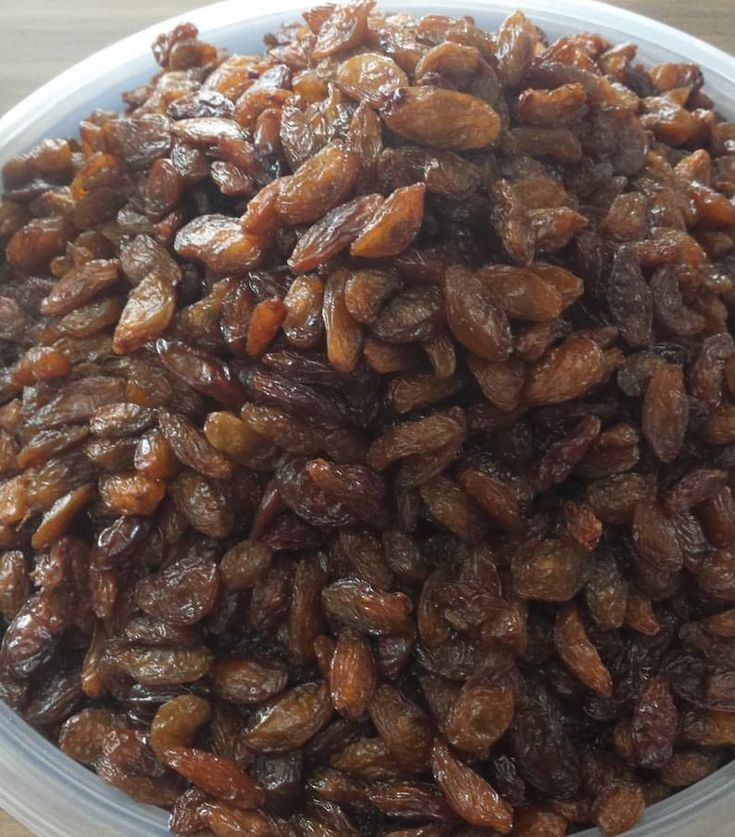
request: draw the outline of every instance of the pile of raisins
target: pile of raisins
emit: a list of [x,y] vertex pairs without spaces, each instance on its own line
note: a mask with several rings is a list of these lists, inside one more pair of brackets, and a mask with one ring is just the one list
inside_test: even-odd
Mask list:
[[557,837],[594,824],[607,836],[634,828],[645,807],[711,774],[731,757],[735,741],[735,353],[729,318],[735,311],[735,126],[718,117],[695,64],[637,64],[635,47],[583,33],[552,42],[519,11],[488,34],[467,17],[389,15],[367,3],[320,6],[267,38],[264,55],[228,55],[185,23],[153,44],[160,71],[149,84],[125,94],[125,113],[97,111],[80,123],[79,139],[48,140],[5,164],[0,220],[0,697],[63,750],[138,801],[169,808],[173,832],[224,837],[491,837]]

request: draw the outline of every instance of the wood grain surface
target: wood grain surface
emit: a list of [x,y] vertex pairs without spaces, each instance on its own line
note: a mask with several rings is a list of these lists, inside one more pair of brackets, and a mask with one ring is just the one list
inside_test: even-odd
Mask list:
[[[134,0],[126,3],[119,0],[0,0],[0,54],[3,58],[0,74],[0,114],[61,71],[97,50],[125,36],[165,18],[185,14],[188,10],[204,5],[203,0]],[[644,14],[688,32],[729,52],[735,52],[735,7],[732,0],[708,0],[702,4],[689,0],[616,0],[615,5]],[[0,810],[0,837],[27,837],[31,833]],[[241,0],[248,4],[256,0]]]

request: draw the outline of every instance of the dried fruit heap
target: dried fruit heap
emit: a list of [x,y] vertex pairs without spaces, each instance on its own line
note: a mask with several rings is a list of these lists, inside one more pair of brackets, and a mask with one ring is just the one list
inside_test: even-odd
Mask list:
[[0,221],[1,266],[0,497],[0,696],[68,753],[138,800],[171,808],[174,832],[269,837],[559,835],[593,822],[608,836],[634,827],[644,806],[708,775],[729,758],[735,735],[735,354],[728,320],[735,303],[735,126],[717,118],[694,64],[639,65],[634,45],[611,46],[596,34],[575,35],[552,43],[518,11],[490,34],[467,18],[384,16],[367,4],[321,7],[267,39],[264,56],[225,55],[184,24],[153,45],[162,70],[148,85],[125,95],[126,114],[96,112],[80,124],[80,140],[47,141],[5,165]]

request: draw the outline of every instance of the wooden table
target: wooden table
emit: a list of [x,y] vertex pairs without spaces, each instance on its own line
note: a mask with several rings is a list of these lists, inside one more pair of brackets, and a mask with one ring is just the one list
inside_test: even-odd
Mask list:
[[[2,0],[2,25],[0,29],[0,54],[3,60],[0,75],[0,114],[40,85],[70,65],[100,48],[155,22],[203,5],[204,0],[137,0],[123,4],[118,0]],[[735,52],[735,16],[731,0],[708,0],[702,4],[689,0],[616,0],[615,5],[645,14],[686,31],[730,52]],[[28,837],[29,832],[0,810],[0,836],[5,837]]]

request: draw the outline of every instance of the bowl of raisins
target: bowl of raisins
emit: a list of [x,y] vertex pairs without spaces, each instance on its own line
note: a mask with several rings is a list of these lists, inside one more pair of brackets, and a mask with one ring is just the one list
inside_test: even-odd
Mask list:
[[728,811],[735,802],[735,383],[735,58],[654,21],[595,2],[422,2],[326,4],[309,10],[291,0],[273,0],[267,14],[226,1],[134,35],[73,67],[0,118],[0,804],[39,835],[191,835],[282,837],[561,837],[565,834],[718,837],[732,833]]

